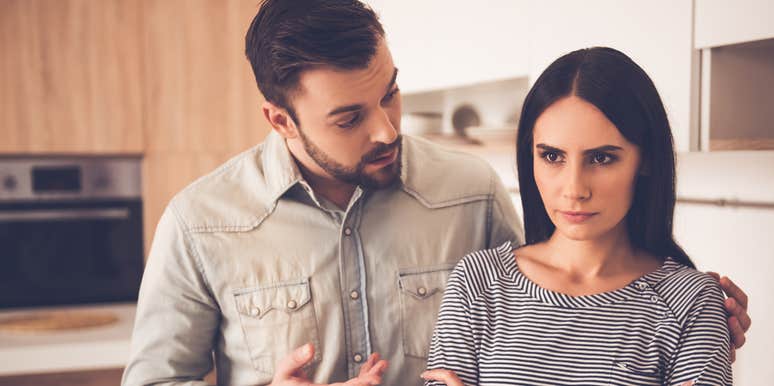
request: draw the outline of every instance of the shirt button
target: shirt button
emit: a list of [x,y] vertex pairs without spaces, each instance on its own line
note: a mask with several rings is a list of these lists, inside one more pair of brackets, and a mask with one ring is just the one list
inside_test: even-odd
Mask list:
[[645,290],[647,288],[647,284],[644,282],[640,282],[637,284],[637,288],[639,288],[641,290]]
[[293,300],[289,300],[287,304],[287,308],[292,310],[293,309],[297,308],[297,302]]
[[421,296],[425,296],[427,293],[427,289],[424,287],[420,287],[417,289],[417,293]]
[[350,298],[353,300],[357,300],[359,298],[359,294],[358,291],[354,291],[350,292]]
[[352,228],[347,227],[346,229],[345,227],[344,233],[345,235],[350,236],[352,232],[351,229]]
[[657,303],[658,301],[658,297],[654,295],[655,296],[651,296],[650,300],[652,301],[650,302]]
[[259,308],[254,306],[250,308],[249,313],[251,316],[255,317],[259,315],[260,315],[260,310]]
[[358,353],[353,356],[353,360],[357,363],[358,363],[362,362],[363,358],[364,357],[360,354]]

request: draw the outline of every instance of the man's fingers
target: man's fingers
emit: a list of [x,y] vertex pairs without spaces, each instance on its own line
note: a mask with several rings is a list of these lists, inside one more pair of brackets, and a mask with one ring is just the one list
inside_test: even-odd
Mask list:
[[314,356],[314,346],[310,343],[308,343],[296,349],[278,362],[276,368],[274,378],[275,382],[289,378],[296,374],[298,374],[302,367],[311,361]]
[[745,333],[736,317],[732,316],[729,320],[728,324],[731,331],[732,336],[733,340],[733,346],[738,349],[744,345],[746,340]]
[[742,308],[733,298],[727,298],[725,301],[725,306],[729,313],[733,316],[737,318],[744,332],[748,331],[751,324],[751,319],[746,309]]
[[723,290],[726,294],[728,296],[735,299],[742,308],[747,309],[748,303],[748,298],[746,294],[732,281],[727,277],[723,276],[719,282]]
[[720,275],[718,273],[709,271],[709,272],[706,273],[708,274],[714,278],[715,280],[719,282],[720,280]]
[[358,375],[362,375],[367,373],[378,361],[380,357],[378,353],[372,353],[361,367]]

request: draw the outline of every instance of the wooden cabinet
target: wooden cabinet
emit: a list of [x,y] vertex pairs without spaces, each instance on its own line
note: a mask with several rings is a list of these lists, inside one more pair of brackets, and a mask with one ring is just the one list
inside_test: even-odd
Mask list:
[[146,152],[189,153],[194,152],[213,153],[234,152],[247,148],[260,141],[268,131],[260,107],[263,100],[244,52],[244,36],[257,10],[257,2],[253,0],[212,1],[204,0],[145,0],[144,5],[144,25],[143,62],[146,69],[143,93],[145,125]]
[[144,213],[146,252],[151,242],[157,222],[171,197],[195,179],[209,172],[234,155],[260,142],[270,129],[261,112],[262,97],[257,87],[251,68],[244,54],[244,36],[257,10],[257,2],[253,0],[210,1],[206,0],[145,0],[143,16],[143,63],[146,68],[142,98],[143,104],[145,151],[143,170]]
[[3,0],[0,4],[0,107],[0,153],[141,153],[143,144],[142,138],[141,51],[141,3],[121,0],[90,1],[86,0]]

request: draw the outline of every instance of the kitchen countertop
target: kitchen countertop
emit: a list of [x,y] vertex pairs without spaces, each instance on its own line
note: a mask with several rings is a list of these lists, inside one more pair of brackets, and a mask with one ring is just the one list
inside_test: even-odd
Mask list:
[[26,374],[124,367],[128,359],[131,334],[136,308],[134,303],[114,303],[112,304],[64,307],[53,307],[7,310],[0,311],[0,318],[26,315],[40,311],[77,310],[108,311],[118,316],[118,321],[110,325],[97,327],[64,331],[28,333],[0,331],[0,375]]

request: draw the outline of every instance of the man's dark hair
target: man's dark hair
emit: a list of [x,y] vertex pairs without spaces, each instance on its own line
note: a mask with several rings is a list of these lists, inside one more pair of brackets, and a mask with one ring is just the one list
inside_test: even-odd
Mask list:
[[384,36],[384,31],[374,11],[358,0],[263,0],[246,34],[246,55],[251,64],[259,89],[267,100],[287,110],[293,120],[299,124],[290,101],[291,94],[298,88],[299,76],[302,71],[319,66],[327,66],[347,70],[365,68],[374,56],[380,39]]
[[533,133],[536,120],[547,108],[560,99],[574,95],[597,107],[618,129],[627,140],[640,148],[644,171],[637,177],[632,204],[626,216],[629,238],[635,247],[660,257],[671,257],[688,266],[695,267],[689,257],[673,238],[673,218],[676,199],[675,184],[675,159],[672,135],[664,106],[653,82],[643,69],[622,52],[606,47],[595,47],[571,52],[554,61],[537,79],[524,102],[517,135],[517,169],[524,215],[526,243],[532,244],[547,240],[556,229],[547,213],[535,181],[533,166]]

